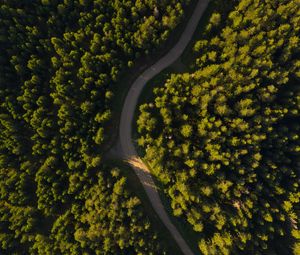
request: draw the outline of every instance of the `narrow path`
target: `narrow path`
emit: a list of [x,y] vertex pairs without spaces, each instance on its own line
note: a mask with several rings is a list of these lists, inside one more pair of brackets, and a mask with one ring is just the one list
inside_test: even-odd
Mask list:
[[127,95],[122,111],[120,124],[119,137],[123,156],[131,165],[142,184],[148,196],[153,207],[163,222],[170,232],[180,248],[185,255],[193,255],[193,253],[174,225],[173,225],[164,208],[153,180],[150,171],[138,156],[132,141],[131,133],[132,131],[132,123],[139,96],[147,82],[171,64],[178,58],[179,58],[190,41],[205,10],[210,0],[199,0],[199,1],[185,29],[176,45],[163,57],[153,65],[143,72],[135,81],[132,85]]

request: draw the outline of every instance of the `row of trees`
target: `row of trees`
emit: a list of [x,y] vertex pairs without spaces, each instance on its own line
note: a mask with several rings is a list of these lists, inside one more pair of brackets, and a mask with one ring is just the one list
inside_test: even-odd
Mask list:
[[118,81],[120,74],[133,65],[136,59],[160,47],[181,19],[187,2],[183,0],[168,0],[164,1],[150,0],[141,1],[99,0],[36,0],[30,1],[2,0],[0,8],[0,187],[0,254],[160,254],[164,252],[136,197],[128,194],[124,178],[113,170],[113,177],[106,173],[111,171],[103,166],[101,149],[109,130],[105,130],[112,115],[111,107],[113,96],[113,85]]
[[299,32],[300,10],[297,1],[261,0],[241,0],[229,14],[227,20],[221,20],[222,13],[213,13],[206,29],[206,35],[196,43],[194,49],[196,58],[193,72],[182,74],[172,74],[163,86],[154,89],[155,101],[140,106],[140,115],[137,122],[140,135],[137,143],[144,148],[145,156],[159,180],[165,185],[166,194],[170,197],[174,215],[184,218],[193,228],[199,238],[199,249],[202,254],[266,254],[270,251],[277,254],[299,254],[300,232],[300,115],[300,89]]

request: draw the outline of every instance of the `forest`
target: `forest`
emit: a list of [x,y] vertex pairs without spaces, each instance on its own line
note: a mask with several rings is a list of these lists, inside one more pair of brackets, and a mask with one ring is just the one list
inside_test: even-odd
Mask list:
[[193,61],[189,72],[169,75],[162,86],[152,83],[154,96],[150,101],[140,106],[137,127],[139,135],[137,143],[144,153],[144,160],[149,164],[152,172],[163,186],[175,216],[179,217],[192,227],[198,239],[199,253],[207,255],[232,254],[257,254],[300,255],[300,249],[300,82],[300,49],[299,45],[300,15],[300,6],[298,0],[239,0],[227,14],[221,10],[212,14],[201,38],[193,46]]
[[120,79],[123,73],[131,69],[139,58],[144,57],[161,48],[182,19],[190,1],[178,0],[108,0],[1,0],[0,9],[0,188],[0,254],[16,255],[39,254],[114,254],[154,254],[166,254],[165,246],[153,227],[138,197],[131,190],[120,168],[108,167],[103,161],[103,147],[108,139],[111,119],[114,114],[112,107],[116,87],[121,86]]

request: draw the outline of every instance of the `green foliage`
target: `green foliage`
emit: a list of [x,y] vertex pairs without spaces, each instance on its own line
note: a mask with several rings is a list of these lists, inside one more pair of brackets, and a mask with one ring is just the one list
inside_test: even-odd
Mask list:
[[[158,178],[163,181],[175,215],[183,217],[199,235],[199,250],[204,254],[266,254],[274,249],[280,254],[298,254],[300,207],[300,179],[299,170],[300,162],[299,137],[300,129],[299,46],[299,6],[296,1],[286,1],[272,0],[265,1],[253,0],[241,0],[233,9],[226,20],[220,21],[223,14],[214,13],[210,19],[205,36],[195,44],[194,53],[197,57],[194,71],[189,74],[172,74],[163,87],[154,89],[155,101],[140,107],[141,113],[137,123],[140,134],[139,143],[144,148],[145,156]],[[151,120],[161,129],[147,129],[146,123]]]
[[0,254],[163,254],[164,252],[136,197],[128,193],[124,177],[114,169],[113,177],[104,173],[110,169],[104,169],[102,161],[102,149],[106,142],[110,130],[109,125],[113,113],[111,109],[116,83],[124,72],[134,65],[137,57],[146,55],[159,48],[167,39],[169,34],[181,19],[187,1],[181,0],[152,1],[86,0],[62,1],[36,0],[30,1],[2,0],[0,8],[0,189]]

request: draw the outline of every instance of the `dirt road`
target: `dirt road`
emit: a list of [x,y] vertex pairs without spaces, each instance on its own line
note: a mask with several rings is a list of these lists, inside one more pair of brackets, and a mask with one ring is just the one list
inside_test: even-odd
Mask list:
[[164,208],[149,170],[139,157],[135,149],[131,135],[132,129],[132,123],[136,106],[137,106],[138,98],[147,82],[152,78],[174,62],[178,58],[179,58],[190,41],[203,14],[210,0],[199,0],[199,1],[185,29],[176,45],[164,56],[142,73],[135,81],[132,85],[126,97],[121,116],[119,136],[123,156],[131,165],[142,184],[151,202],[153,207],[163,222],[170,232],[180,248],[185,255],[192,255],[193,253],[174,225],[173,225]]

